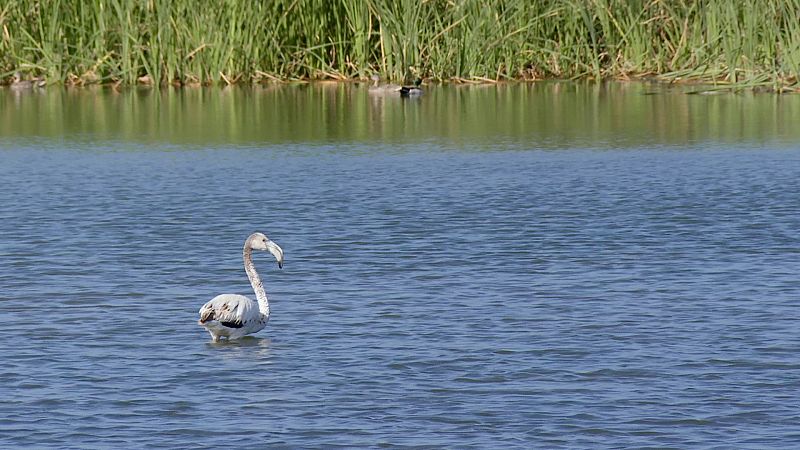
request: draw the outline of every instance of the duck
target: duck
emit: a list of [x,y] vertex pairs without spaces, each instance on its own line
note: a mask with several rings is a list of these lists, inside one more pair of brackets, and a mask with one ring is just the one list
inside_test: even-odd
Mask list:
[[371,94],[384,95],[401,95],[402,86],[394,84],[388,84],[380,85],[380,76],[374,75],[370,77],[373,81],[373,85],[369,87],[369,91]]
[[18,71],[13,74],[12,81],[10,85],[11,89],[20,90],[30,89],[36,87],[44,87],[47,81],[42,78],[35,78],[31,80],[23,80],[21,75]]
[[422,80],[418,78],[414,81],[413,86],[405,86],[401,87],[400,91],[400,95],[404,97],[416,97],[421,95],[425,92],[420,87]]

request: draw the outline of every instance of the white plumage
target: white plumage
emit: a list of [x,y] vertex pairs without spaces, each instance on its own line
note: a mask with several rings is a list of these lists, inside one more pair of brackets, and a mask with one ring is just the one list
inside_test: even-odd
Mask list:
[[254,233],[247,238],[244,245],[243,254],[245,269],[256,296],[256,301],[242,295],[232,294],[223,294],[217,296],[202,306],[199,311],[200,318],[198,323],[210,333],[214,341],[218,342],[222,337],[232,340],[260,331],[265,327],[269,319],[270,312],[268,299],[262,283],[252,261],[252,250],[270,251],[276,259],[280,269],[283,263],[283,250],[262,233]]

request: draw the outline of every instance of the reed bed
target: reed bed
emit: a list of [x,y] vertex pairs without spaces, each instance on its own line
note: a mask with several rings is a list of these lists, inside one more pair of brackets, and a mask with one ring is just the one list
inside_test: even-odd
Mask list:
[[392,80],[428,79],[475,82],[553,78],[564,79],[595,79],[651,77],[672,81],[685,80],[739,86],[762,86],[778,90],[796,87],[800,68],[800,0],[755,0],[747,2],[684,0],[278,0],[267,1],[219,0],[192,2],[181,0],[8,0],[0,5],[0,77],[7,79],[16,69],[28,76],[44,75],[50,83],[78,84],[110,83],[163,85],[226,84],[282,80],[363,79],[375,73]]

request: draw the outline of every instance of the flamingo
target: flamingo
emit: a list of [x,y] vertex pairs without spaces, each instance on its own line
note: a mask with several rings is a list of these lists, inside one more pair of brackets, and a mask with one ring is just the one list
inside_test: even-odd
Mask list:
[[261,280],[255,268],[252,258],[252,250],[268,251],[277,259],[279,269],[283,264],[283,249],[259,231],[252,234],[246,239],[243,250],[243,255],[245,270],[255,293],[257,302],[246,296],[235,294],[222,294],[215,297],[202,306],[199,311],[200,317],[198,324],[204,327],[210,334],[214,342],[219,342],[222,337],[232,340],[238,339],[246,335],[258,332],[266,327],[270,314],[270,309],[268,299]]

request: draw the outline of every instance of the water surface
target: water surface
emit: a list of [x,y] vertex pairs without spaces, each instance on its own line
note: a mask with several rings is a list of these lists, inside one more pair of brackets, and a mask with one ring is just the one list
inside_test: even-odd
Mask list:
[[[121,92],[51,91],[18,95],[0,90],[0,306],[6,331],[2,334],[0,441],[3,447],[68,448],[366,447],[551,448],[689,447],[786,448],[800,443],[800,381],[798,307],[800,153],[795,132],[800,98],[745,95],[701,96],[643,85],[545,85],[434,89],[418,101],[370,98],[360,86],[300,86],[260,91]],[[215,344],[196,323],[198,307],[218,293],[252,294],[240,261],[243,239],[254,230],[264,231],[287,252],[283,271],[266,253],[255,257],[271,300],[273,316],[266,330],[240,342]]]

